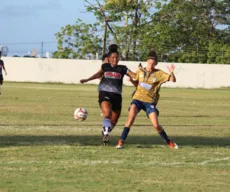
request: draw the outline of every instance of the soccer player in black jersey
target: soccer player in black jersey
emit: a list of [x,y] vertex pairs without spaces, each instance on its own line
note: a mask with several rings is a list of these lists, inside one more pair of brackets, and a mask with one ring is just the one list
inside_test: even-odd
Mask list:
[[1,93],[1,87],[3,83],[3,77],[2,68],[4,71],[6,76],[7,74],[4,64],[3,60],[1,60],[1,50],[0,52],[0,95]]
[[98,79],[96,78],[102,77],[102,78],[98,86],[99,95],[99,99],[98,101],[104,117],[102,125],[103,129],[102,131],[103,137],[103,141],[105,145],[109,143],[109,135],[111,131],[116,124],[120,116],[122,105],[122,93],[123,77],[127,75],[132,78],[134,78],[136,74],[129,70],[126,66],[122,65],[118,65],[119,57],[118,46],[114,44],[109,46],[109,64],[107,63],[102,64],[101,69],[96,73],[92,76],[87,79],[80,80],[81,83],[85,83],[91,80]]

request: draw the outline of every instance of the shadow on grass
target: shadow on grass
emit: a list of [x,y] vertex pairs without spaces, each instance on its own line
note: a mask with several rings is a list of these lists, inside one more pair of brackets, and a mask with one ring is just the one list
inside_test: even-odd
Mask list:
[[[65,136],[31,136],[23,135],[21,136],[0,136],[0,147],[19,146],[41,146],[64,145],[88,146],[98,146],[102,145],[102,137],[93,135]],[[215,146],[230,147],[230,137],[212,137],[190,136],[170,136],[180,147],[187,146],[197,147],[208,146]],[[150,148],[154,145],[164,145],[164,141],[162,140],[160,136],[152,135],[154,136],[136,136],[130,135],[127,139],[126,144],[136,145],[141,148]],[[110,145],[115,146],[120,136],[114,135],[112,137]]]
[[[162,124],[163,127],[226,127],[226,125],[221,125],[209,124],[211,125],[205,124],[173,124],[169,123],[171,124]],[[75,128],[79,126],[71,124],[44,124],[36,125],[36,126],[32,124],[26,124],[28,125],[20,124],[14,126],[17,127],[32,127],[30,126],[39,127],[37,126],[42,127],[71,127]],[[94,127],[101,127],[101,124],[97,124],[95,123],[93,124],[84,124],[81,128],[85,127],[89,128]],[[152,125],[149,123],[144,124],[138,123],[140,124],[136,124],[132,127],[150,127],[151,129]],[[9,127],[11,127],[15,125],[5,124],[0,124],[0,126]],[[119,126],[123,127],[125,125],[123,124],[118,124],[115,126]]]

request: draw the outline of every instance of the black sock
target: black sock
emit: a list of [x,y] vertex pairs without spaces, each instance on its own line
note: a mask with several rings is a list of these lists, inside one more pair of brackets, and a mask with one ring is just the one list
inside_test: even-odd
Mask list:
[[127,137],[130,130],[130,128],[126,127],[124,127],[121,137],[121,140],[124,141],[125,141],[125,140]]
[[159,131],[160,136],[165,140],[167,144],[171,141],[170,140],[167,135],[165,131],[163,129],[160,133]]

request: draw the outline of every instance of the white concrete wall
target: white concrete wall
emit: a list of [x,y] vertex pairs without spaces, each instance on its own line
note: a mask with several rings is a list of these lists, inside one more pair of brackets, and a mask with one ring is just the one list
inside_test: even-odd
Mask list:
[[[8,75],[3,77],[6,81],[27,82],[51,82],[74,83],[79,83],[80,79],[89,77],[99,70],[101,65],[101,61],[97,60],[75,60],[53,59],[27,58],[19,58],[3,57],[4,62],[8,73]],[[175,76],[176,74],[177,82],[175,83],[167,83],[163,86],[168,87],[178,87],[201,88],[209,88],[230,87],[230,65],[221,65],[199,64],[188,64],[176,63]],[[138,66],[139,62],[130,62],[120,61],[120,64],[128,65],[127,66],[131,71],[136,71]],[[170,63],[159,63],[157,68],[167,71],[167,66]],[[99,80],[95,80],[87,83],[91,84],[98,84]],[[124,79],[124,84],[130,85],[130,81],[129,83],[126,76]],[[147,64],[143,61],[142,64],[144,66]]]

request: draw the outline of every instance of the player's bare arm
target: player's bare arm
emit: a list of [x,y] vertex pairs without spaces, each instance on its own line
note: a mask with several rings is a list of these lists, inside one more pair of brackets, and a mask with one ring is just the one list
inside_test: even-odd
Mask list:
[[138,81],[130,77],[129,80],[136,88],[138,85]]
[[133,71],[128,70],[127,75],[131,78],[135,79],[136,77],[136,73],[132,72]]
[[170,76],[169,81],[174,82],[176,82],[176,78],[174,74],[175,66],[174,64],[169,65],[171,66],[167,66],[168,70],[169,70]]
[[5,73],[6,76],[7,74],[6,69],[4,65],[3,64],[3,69]]
[[99,71],[87,79],[82,79],[81,78],[80,83],[85,83],[92,80],[96,79],[102,76],[103,74],[103,72],[101,68]]

